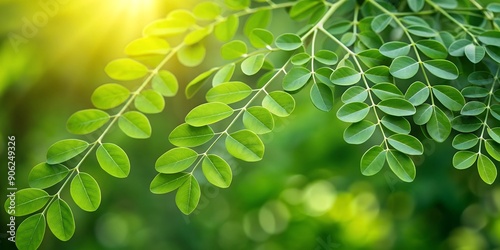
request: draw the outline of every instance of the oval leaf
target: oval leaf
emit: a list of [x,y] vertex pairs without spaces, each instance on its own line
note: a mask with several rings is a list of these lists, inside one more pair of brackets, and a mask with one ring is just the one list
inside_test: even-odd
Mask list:
[[416,113],[416,110],[414,106],[408,101],[404,99],[396,98],[391,98],[393,99],[389,99],[383,100],[377,104],[377,107],[382,111],[387,114],[395,116],[407,116],[412,115]]
[[235,132],[228,135],[225,142],[226,147],[229,153],[236,158],[240,159],[244,161],[251,162],[260,161],[263,157],[265,149],[264,145],[259,137],[255,133],[248,130],[241,130],[236,132]]
[[100,145],[96,152],[96,156],[100,166],[104,170],[109,174],[115,177],[120,178],[124,178],[128,176],[130,172],[130,162],[128,157],[124,150],[118,146],[114,144],[110,143],[105,143]]
[[365,152],[361,159],[361,170],[362,174],[366,176],[370,176],[374,175],[380,171],[384,165],[385,164],[386,156],[386,152],[382,147],[378,146],[374,146]]
[[82,210],[90,212],[97,210],[101,202],[101,192],[98,184],[94,178],[90,175],[83,172],[79,172],[73,179],[70,186],[70,192],[71,196],[75,202]]
[[206,94],[206,98],[208,102],[219,102],[223,103],[228,104],[234,103],[242,100],[249,96],[252,92],[252,89],[246,84],[242,82],[225,82],[227,83],[222,83],[216,86],[209,90]]
[[150,70],[144,65],[132,59],[125,58],[123,59],[118,59],[111,62],[105,67],[105,71],[110,78],[117,80],[124,81],[128,81],[138,79],[144,77]]
[[207,155],[204,159],[202,163],[202,169],[204,175],[210,183],[218,187],[222,188],[226,188],[230,186],[232,179],[232,173],[231,169],[229,165],[225,160],[220,157],[216,155]]
[[73,235],[75,231],[75,223],[73,214],[71,209],[65,201],[61,199],[57,199],[52,202],[47,212],[47,223],[49,227],[52,232],[58,239],[62,241],[66,241],[70,239]]
[[168,174],[177,173],[182,171],[188,168],[195,162],[198,157],[198,153],[192,149],[183,147],[178,147],[180,148],[175,148],[168,151],[158,158],[155,164],[155,168],[158,172]]
[[363,120],[363,121],[356,123],[351,124],[344,132],[343,137],[346,142],[350,144],[361,144],[367,141],[373,134],[376,128],[376,124],[373,123],[369,121]]
[[148,118],[143,114],[139,112],[135,111],[130,111],[119,117],[118,124],[121,130],[128,136],[134,138],[141,139],[150,138],[152,130]]
[[187,215],[193,212],[196,208],[198,204],[200,199],[201,193],[200,187],[197,180],[193,175],[189,175],[186,180],[179,188],[176,194],[175,198],[177,207],[179,208],[181,212]]
[[[16,192],[14,197],[15,205],[12,209],[10,203],[12,200],[11,196],[6,200],[5,205],[5,211],[9,211],[9,214],[15,216],[24,216],[35,212],[39,210],[45,206],[51,197],[47,192],[41,189],[33,188],[25,188],[27,189],[22,189]],[[14,209],[15,213],[11,214],[10,210]]]
[[180,147],[193,147],[201,145],[209,141],[214,136],[214,132],[209,126],[195,127],[188,124],[184,123],[175,128],[169,135],[169,141],[174,145]]
[[293,97],[289,94],[285,92],[281,91],[274,91],[265,96],[262,102],[262,106],[267,109],[272,113],[277,116],[282,117],[287,117],[292,113],[295,108],[295,101]]
[[103,111],[95,109],[88,109],[86,110],[82,110],[77,112],[70,116],[66,124],[68,131],[74,134],[87,134],[95,131],[100,128],[109,121],[110,117],[109,114]]
[[74,139],[67,139],[63,140],[57,142],[50,146],[47,152],[47,163],[52,165],[64,162],[69,160],[80,154],[86,150],[90,146],[86,141]]
[[185,119],[186,123],[192,126],[199,127],[215,123],[231,116],[234,112],[232,108],[226,104],[219,102],[212,102],[210,103],[206,103],[198,106],[191,110],[187,115]]
[[256,106],[257,107],[251,107],[245,110],[243,117],[243,123],[246,128],[258,134],[263,134],[268,133],[272,131],[274,127],[274,119],[271,113],[265,108]]
[[386,159],[390,168],[402,181],[407,182],[411,182],[415,179],[416,171],[415,166],[413,162],[409,156],[405,154],[395,150],[389,150],[386,155]]
[[422,155],[423,153],[423,146],[421,142],[416,138],[414,136],[402,134],[396,134],[387,138],[388,143],[397,150],[408,155]]
[[140,112],[150,114],[160,113],[164,109],[165,105],[165,101],[160,92],[150,89],[142,91],[139,95],[137,95],[134,101],[135,106]]
[[183,173],[167,174],[159,173],[153,180],[150,185],[150,191],[155,194],[164,194],[175,190],[181,186],[188,178],[191,175],[188,173]]
[[50,165],[46,163],[40,163],[34,167],[30,172],[28,178],[29,185],[34,188],[40,188],[42,189],[50,187],[58,183],[64,179],[69,173],[69,169],[63,165],[60,164]]
[[40,213],[31,216],[25,219],[19,226],[16,233],[16,237],[15,241],[18,249],[34,250],[38,249],[44,237],[46,225],[44,214]]
[[109,109],[114,108],[122,104],[128,99],[130,95],[130,91],[126,88],[118,84],[111,83],[109,84],[105,84],[97,88],[93,93],[91,97],[91,100],[94,106],[100,109]]

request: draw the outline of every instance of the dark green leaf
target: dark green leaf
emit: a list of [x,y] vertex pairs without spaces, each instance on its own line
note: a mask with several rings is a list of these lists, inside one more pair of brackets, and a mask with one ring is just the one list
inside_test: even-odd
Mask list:
[[377,106],[379,109],[387,114],[395,116],[407,116],[412,115],[416,113],[416,110],[414,106],[408,101],[404,99],[396,98],[391,98],[393,99],[388,99],[380,101]]
[[432,139],[433,139],[438,142],[443,142],[448,137],[451,132],[451,124],[448,118],[444,112],[439,108],[435,106],[433,106],[433,111],[431,117],[429,121],[426,125],[427,130]]
[[421,40],[416,43],[417,48],[428,57],[432,59],[445,59],[448,55],[448,53],[446,47],[441,43],[435,40]]
[[482,121],[478,118],[474,116],[465,116],[461,115],[456,117],[451,121],[452,127],[452,128],[460,132],[464,133],[468,133],[473,132],[479,129],[482,125]]
[[419,12],[423,7],[425,3],[425,0],[408,0],[408,4],[410,8],[413,12]]
[[402,181],[407,182],[411,182],[415,179],[416,171],[415,166],[413,162],[409,156],[398,151],[394,150],[389,150],[386,154],[386,159],[390,168]]
[[419,65],[417,61],[416,62],[413,58],[406,56],[400,56],[396,58],[395,58],[391,64],[390,67],[390,72],[394,77],[402,79],[408,79],[416,75],[419,69]]
[[411,126],[409,122],[405,118],[401,117],[391,116],[385,115],[380,121],[383,126],[392,131],[399,134],[409,134],[411,130]]
[[461,92],[464,97],[469,98],[483,98],[487,96],[488,96],[489,92],[488,90],[482,87],[476,86],[471,86],[463,88]]
[[413,136],[404,134],[396,134],[387,138],[388,143],[397,150],[405,154],[410,155],[422,155],[424,150],[422,144],[418,139]]
[[387,57],[394,58],[401,56],[406,56],[410,51],[410,45],[404,42],[396,41],[390,41],[392,42],[388,42],[381,46],[379,50],[381,54]]
[[495,142],[500,143],[500,128],[498,127],[494,128],[487,128],[487,132],[488,134]]
[[426,37],[428,38],[437,36],[437,32],[431,28],[430,28],[426,26],[416,25],[412,25],[408,27],[407,28],[408,32],[414,35],[422,37]]
[[479,142],[479,138],[474,134],[469,133],[465,134],[459,134],[453,139],[452,144],[453,147],[458,150],[466,150],[471,148],[475,146]]
[[344,132],[343,137],[346,142],[350,144],[361,144],[367,141],[373,134],[375,130],[377,125],[369,121],[365,120],[355,123],[351,124],[348,128],[346,128]]
[[378,146],[373,146],[373,147],[366,151],[362,157],[361,162],[361,170],[362,174],[366,176],[370,176],[374,175],[380,171],[384,165],[385,163],[386,156],[386,152],[382,147]]
[[379,33],[385,29],[391,22],[392,20],[392,16],[388,14],[382,14],[377,16],[372,20],[371,24],[371,28],[376,32]]
[[474,116],[482,114],[486,109],[486,105],[482,102],[474,101],[472,101],[465,104],[462,109],[461,112],[462,115],[470,116]]
[[434,60],[430,60],[423,62],[424,67],[432,74],[437,77],[448,80],[453,80],[459,77],[459,72],[456,66],[451,62],[447,60],[441,59],[436,59]]
[[355,70],[349,67],[342,67],[338,68],[331,74],[330,78],[331,82],[337,85],[344,86],[349,86],[355,84],[361,80],[361,74]]
[[473,44],[468,44],[464,49],[465,54],[468,59],[473,63],[477,63],[481,61],[484,58],[486,50],[485,49],[483,46],[477,46]]
[[336,115],[341,120],[345,122],[355,123],[363,120],[368,114],[370,110],[370,106],[368,106],[368,104],[360,102],[351,102],[353,103],[348,103],[343,105],[338,111]]
[[310,92],[310,97],[315,107],[316,107],[321,110],[326,112],[330,111],[333,107],[333,102],[334,98],[332,89],[324,84],[320,83],[319,83],[312,85]]
[[494,82],[494,77],[490,72],[484,71],[473,71],[468,77],[468,81],[473,84],[478,85],[488,85]]
[[372,91],[379,99],[384,100],[394,98],[401,98],[404,96],[403,95],[399,89],[395,84],[389,83],[378,83],[371,88]]
[[416,125],[422,125],[426,124],[430,120],[433,113],[433,106],[430,105],[426,103],[424,103],[416,108],[416,112],[413,117],[413,119]]
[[405,98],[411,103],[415,106],[418,106],[422,104],[428,99],[430,92],[429,88],[423,83],[419,81],[417,81],[410,85],[405,94]]
[[465,104],[465,100],[464,98],[458,90],[451,86],[443,85],[432,86],[432,91],[435,97],[447,108],[452,111],[460,111],[464,105]]
[[453,161],[453,166],[457,169],[466,169],[473,165],[476,161],[478,154],[474,152],[468,151],[459,151],[458,153],[457,151],[453,157],[452,163]]
[[366,78],[374,83],[391,82],[391,79],[389,67],[388,67],[384,65],[380,66],[376,66],[369,69],[365,71],[365,76]]
[[490,45],[500,47],[500,31],[486,31],[479,36],[478,39],[486,45]]
[[470,44],[472,44],[473,43],[469,40],[463,39],[459,39],[454,42],[449,46],[448,51],[450,55],[458,57],[463,56],[465,53],[465,47]]
[[341,98],[342,102],[346,103],[359,102],[364,102],[368,96],[368,91],[364,88],[360,86],[353,86],[349,88],[343,93]]

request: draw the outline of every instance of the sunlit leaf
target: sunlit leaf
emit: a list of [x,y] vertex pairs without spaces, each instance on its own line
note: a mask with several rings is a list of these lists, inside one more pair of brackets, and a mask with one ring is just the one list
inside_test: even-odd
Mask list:
[[71,209],[67,203],[63,200],[58,198],[54,200],[47,211],[47,223],[51,231],[59,240],[66,241],[70,239],[73,235],[75,231],[75,223],[73,214]]
[[198,106],[191,110],[187,115],[185,119],[186,123],[192,126],[199,127],[212,124],[227,118],[231,116],[234,112],[232,108],[226,104],[219,102],[212,102],[210,103],[206,103]]
[[41,188],[41,189],[50,187],[60,182],[67,176],[69,172],[68,168],[61,164],[50,165],[46,163],[41,163],[33,167],[28,176],[28,180],[30,187],[35,188]]
[[270,132],[274,129],[274,119],[272,115],[266,108],[257,106],[246,109],[243,115],[243,123],[246,128],[252,131],[257,134],[264,134]]
[[180,211],[185,214],[188,215],[193,212],[196,208],[200,199],[201,193],[200,187],[196,178],[192,175],[188,175],[187,180],[185,180],[183,184],[179,187],[177,191],[175,201],[176,199],[176,204]]
[[118,178],[124,178],[128,176],[130,172],[130,162],[128,157],[124,150],[119,147],[118,145],[110,143],[104,143],[97,149],[96,154],[97,159],[101,168],[111,175]]
[[214,132],[209,126],[195,127],[188,124],[184,123],[175,128],[169,135],[169,141],[174,145],[180,147],[193,147],[201,145],[207,142],[214,136]]
[[285,92],[281,91],[275,91],[270,93],[264,98],[262,102],[262,106],[267,109],[272,113],[277,116],[282,117],[287,117],[292,113],[295,108],[295,99],[289,94]]
[[351,124],[344,132],[343,137],[346,142],[350,144],[361,144],[367,141],[373,134],[375,130],[377,125],[371,122],[366,120],[362,120],[362,121],[355,123]]
[[130,91],[126,88],[118,84],[111,83],[109,84],[105,84],[97,88],[93,93],[91,97],[91,100],[94,106],[100,109],[109,109],[114,108],[122,104],[128,99],[130,95]]
[[94,132],[100,128],[109,121],[110,117],[109,114],[101,110],[95,109],[88,109],[82,110],[77,112],[70,116],[66,124],[68,131],[74,134],[88,134]]
[[[15,212],[9,215],[18,216],[23,216],[28,215],[37,211],[44,207],[50,199],[51,197],[47,192],[41,189],[35,188],[26,188],[15,192],[15,206],[12,208]],[[9,211],[10,201],[11,203],[11,198],[6,200],[4,205],[5,211]]]
[[51,164],[56,164],[64,162],[71,159],[85,151],[89,146],[89,145],[86,141],[74,139],[68,139],[62,140],[57,142],[50,146],[47,152],[47,163],[53,165]]
[[80,172],[74,176],[70,186],[70,190],[71,196],[75,202],[82,210],[90,212],[97,210],[101,202],[101,192],[98,184],[94,178],[90,175],[84,172]]
[[453,157],[452,163],[453,161],[453,166],[457,169],[466,169],[473,165],[476,162],[478,154],[474,152],[468,151],[459,151],[458,153],[457,151]]
[[21,223],[17,229],[16,234],[15,243],[18,249],[35,250],[39,248],[44,237],[46,225],[44,214],[40,213],[31,216],[27,218]]
[[175,148],[168,151],[162,155],[158,158],[155,164],[155,168],[158,172],[167,174],[171,174],[180,172],[185,170],[191,166],[195,162],[198,157],[198,153],[192,149],[183,147]]
[[248,130],[241,130],[236,132],[235,132],[228,135],[225,142],[226,148],[230,154],[236,158],[240,159],[244,161],[251,162],[260,161],[263,157],[265,149],[264,145],[259,137],[255,133]]
[[118,120],[118,125],[121,130],[128,136],[132,138],[142,139],[149,138],[152,132],[151,126],[147,117],[143,114],[139,112],[135,111],[129,111],[122,115]]
[[143,77],[149,72],[148,68],[144,65],[132,59],[128,58],[118,59],[111,62],[105,67],[105,71],[108,75],[112,79],[124,81],[135,80]]
[[204,175],[210,183],[218,187],[222,188],[226,188],[230,186],[232,179],[232,173],[231,169],[229,165],[225,160],[220,157],[216,155],[210,154],[212,155],[207,155],[204,159],[202,163],[202,169]]
[[188,173],[184,173],[166,174],[160,173],[153,179],[150,185],[150,191],[155,194],[164,194],[175,190],[178,188],[189,178],[190,174]]
[[415,165],[409,156],[405,154],[395,150],[389,150],[386,154],[386,159],[390,168],[396,175],[400,179],[405,182],[411,182],[415,179],[416,173]]

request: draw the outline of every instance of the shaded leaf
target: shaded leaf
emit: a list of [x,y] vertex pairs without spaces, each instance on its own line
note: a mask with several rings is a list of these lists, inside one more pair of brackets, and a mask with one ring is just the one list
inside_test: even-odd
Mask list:
[[390,168],[396,175],[400,179],[405,182],[411,182],[415,179],[416,171],[415,166],[413,162],[409,156],[398,151],[394,150],[389,150],[386,154],[386,159]]
[[412,115],[416,113],[416,110],[414,106],[408,101],[404,99],[397,98],[394,98],[390,99],[382,100],[382,101],[378,103],[377,107],[382,111],[387,114],[395,116],[407,116]]
[[413,58],[406,56],[400,56],[396,58],[395,58],[391,64],[390,67],[390,72],[394,77],[402,79],[408,79],[414,76],[418,71],[419,67],[418,62],[413,59]]
[[453,147],[458,150],[466,150],[476,146],[479,141],[479,138],[474,134],[468,133],[466,134],[459,134],[453,139],[452,144]]
[[367,141],[373,134],[375,130],[377,125],[371,122],[366,120],[362,120],[362,121],[355,123],[351,124],[350,126],[346,128],[344,132],[343,137],[346,142],[350,144],[361,144]]
[[368,114],[370,110],[370,106],[368,104],[360,102],[351,102],[353,103],[348,103],[343,105],[337,112],[337,117],[342,121],[352,123],[358,122],[363,120]]
[[410,155],[422,155],[424,150],[422,144],[418,139],[411,135],[401,134],[395,134],[387,138],[388,143],[397,150],[405,154]]
[[432,91],[435,97],[447,108],[452,111],[460,111],[464,105],[465,104],[465,100],[464,98],[458,90],[451,86],[443,85],[437,85],[432,87]]
[[385,164],[386,156],[386,152],[382,147],[378,146],[374,146],[365,152],[361,159],[361,170],[362,174],[366,176],[370,176],[374,175],[380,171],[384,165]]

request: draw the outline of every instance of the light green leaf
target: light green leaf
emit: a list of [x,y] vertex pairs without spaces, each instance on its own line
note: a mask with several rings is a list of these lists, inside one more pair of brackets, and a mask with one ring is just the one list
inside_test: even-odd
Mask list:
[[414,106],[408,101],[404,99],[398,98],[391,98],[393,99],[388,99],[380,101],[377,105],[379,109],[387,114],[395,116],[407,116],[412,115],[416,113],[416,110]]
[[96,152],[96,156],[100,166],[105,171],[109,174],[115,177],[120,178],[124,178],[128,176],[130,172],[130,162],[128,157],[124,150],[117,145],[110,143],[105,143],[100,145]]
[[45,220],[44,214],[40,213],[31,216],[25,219],[19,226],[16,232],[16,236],[15,243],[18,249],[23,250],[34,250],[38,249],[44,237],[46,225]]
[[246,109],[243,115],[243,123],[246,128],[252,131],[257,134],[263,134],[271,132],[274,128],[274,119],[272,115],[266,108],[257,106]]
[[146,26],[143,32],[145,36],[162,36],[169,37],[178,35],[182,34],[187,31],[187,30],[193,23],[185,18],[179,19],[168,18],[164,19],[157,20],[153,22]]
[[221,54],[224,59],[229,60],[237,59],[241,57],[246,56],[248,50],[247,49],[247,44],[240,40],[234,40],[222,45],[221,50]]
[[76,204],[83,210],[90,212],[97,210],[101,202],[101,192],[98,184],[94,178],[90,175],[83,172],[79,172],[73,179],[71,182],[70,189],[71,196]]
[[331,74],[330,78],[331,82],[337,85],[344,86],[349,86],[355,84],[361,80],[361,74],[352,68],[343,66],[338,68]]
[[314,56],[314,59],[319,62],[326,65],[335,65],[338,61],[338,57],[334,52],[327,50],[320,50],[316,52]]
[[460,111],[464,105],[465,104],[465,100],[464,98],[458,90],[451,86],[445,85],[437,85],[432,87],[432,91],[435,97],[447,108],[452,111]]
[[64,162],[71,159],[85,151],[89,146],[89,145],[86,141],[74,139],[65,139],[67,140],[62,140],[55,143],[50,146],[47,152],[47,163],[52,165]]
[[372,48],[373,49],[364,50],[358,53],[357,56],[361,62],[367,66],[369,68],[371,68],[387,64],[389,60],[378,51],[380,50],[376,49]]
[[182,172],[184,173],[167,174],[163,174],[161,173],[155,176],[150,185],[150,191],[155,194],[163,194],[168,193],[175,190],[181,186],[191,175],[191,174]]
[[244,74],[249,76],[254,75],[263,67],[266,56],[265,54],[259,54],[248,57],[241,64],[241,69]]
[[390,75],[390,71],[389,67],[388,67],[384,65],[380,66],[376,66],[369,69],[364,72],[367,79],[374,83],[390,82],[392,81],[392,77]]
[[214,132],[209,126],[197,127],[192,126],[186,123],[184,123],[175,128],[169,135],[169,141],[174,145],[180,147],[193,147],[201,145],[209,141],[214,136]]
[[371,25],[372,30],[378,33],[382,32],[391,22],[392,20],[392,16],[388,14],[380,14],[382,15],[378,15],[372,20]]
[[199,127],[215,123],[231,116],[234,112],[232,108],[226,104],[219,102],[212,102],[210,103],[206,103],[198,106],[191,110],[187,115],[185,119],[186,123],[192,126]]
[[370,106],[368,106],[368,104],[360,102],[350,102],[352,103],[347,103],[342,106],[337,112],[337,117],[342,121],[351,123],[355,123],[363,120],[368,114],[370,110]]
[[153,55],[157,54],[161,55],[165,55],[169,52],[171,48],[169,44],[166,40],[151,36],[149,37],[145,37],[137,39],[128,44],[125,50],[125,54],[130,56]]
[[291,51],[295,50],[299,48],[303,45],[303,43],[300,37],[292,33],[285,33],[287,34],[283,34],[278,37],[277,38],[275,42],[276,45],[279,49],[287,51]]
[[246,84],[242,82],[227,82],[216,86],[208,91],[206,95],[207,102],[219,102],[223,103],[228,104],[234,103],[242,100],[249,96],[252,92],[252,89]]
[[34,188],[38,188],[42,189],[50,187],[58,183],[64,179],[69,173],[69,169],[63,165],[60,164],[50,165],[46,163],[41,163],[32,168],[29,174],[28,180],[30,187]]
[[149,138],[152,132],[151,126],[147,117],[143,114],[139,112],[135,111],[130,111],[120,116],[118,122],[119,128],[128,136],[132,138],[142,139]]
[[390,67],[390,72],[394,77],[402,79],[408,79],[416,75],[419,69],[419,65],[418,62],[414,59],[410,57],[406,56],[400,56],[396,58],[395,58],[391,64]]
[[487,128],[487,132],[488,134],[495,142],[500,143],[500,128],[498,127],[494,128]]
[[409,156],[405,154],[395,150],[389,150],[386,154],[386,159],[390,168],[402,181],[407,182],[411,182],[415,179],[416,173],[415,165]]
[[425,1],[426,0],[408,0],[408,4],[410,8],[413,12],[418,12],[424,7]]
[[321,3],[320,1],[308,0],[305,0],[301,1],[297,1],[292,7],[289,14],[291,18],[298,21],[303,20],[309,17],[311,14]]
[[457,169],[466,169],[473,165],[476,161],[478,154],[474,152],[468,151],[459,151],[454,154],[452,162],[453,162],[453,166]]
[[273,43],[274,39],[274,37],[272,33],[265,29],[264,29],[257,28],[252,30],[250,34],[249,39],[252,45],[256,48],[265,48],[269,46]]
[[486,109],[486,105],[482,102],[474,101],[470,101],[464,105],[461,111],[462,116],[463,115],[470,116],[476,116],[482,114]]
[[382,147],[378,146],[374,146],[365,152],[361,159],[361,163],[360,166],[362,174],[366,176],[370,176],[374,175],[379,172],[383,167],[385,163],[386,157],[386,152]]
[[287,91],[294,91],[298,90],[304,86],[308,82],[311,77],[311,73],[307,68],[303,67],[293,67],[285,76],[282,85],[283,85],[283,89]]
[[73,235],[75,231],[75,223],[73,214],[71,209],[67,203],[63,200],[58,198],[54,200],[47,211],[47,223],[49,227],[52,232],[59,240],[64,241],[68,241]]
[[91,100],[94,106],[100,109],[109,109],[114,108],[122,104],[128,99],[130,95],[130,91],[126,88],[118,84],[111,83],[109,84],[105,84],[97,88],[93,93],[91,97]]
[[311,56],[307,53],[303,52],[296,54],[291,57],[291,60],[292,64],[298,66],[303,65],[307,63],[311,60]]
[[448,80],[453,80],[458,78],[459,74],[458,68],[450,61],[442,59],[436,59],[434,60],[430,60],[423,62],[424,67],[432,74],[437,77]]
[[331,25],[326,29],[329,34],[336,35],[344,34],[347,32],[352,28],[353,22],[348,20],[342,19],[338,20],[336,20],[332,21]]
[[259,137],[255,133],[248,130],[241,130],[236,132],[229,134],[226,139],[225,143],[227,151],[233,156],[244,161],[251,162],[260,161],[263,157],[265,149],[264,145]]
[[426,37],[428,38],[437,36],[437,32],[433,29],[427,26],[419,25],[412,25],[408,27],[407,28],[408,32],[414,35],[422,37]]
[[433,139],[438,142],[443,142],[448,137],[451,132],[451,124],[448,118],[444,112],[439,108],[435,106],[433,106],[433,111],[431,117],[429,121],[426,125],[427,130],[432,139]]
[[384,100],[394,98],[402,98],[403,96],[402,92],[399,89],[395,84],[389,83],[378,83],[371,88],[372,91],[379,99]]
[[366,120],[362,120],[362,121],[355,123],[351,124],[350,126],[346,128],[344,132],[343,137],[346,142],[350,144],[361,144],[367,141],[373,134],[375,130],[377,125],[371,122]]
[[180,48],[177,54],[177,57],[180,63],[188,67],[193,67],[197,66],[202,63],[205,58],[206,54],[206,50],[205,46],[201,43],[197,43],[189,46],[184,46]]
[[448,53],[446,47],[441,43],[435,40],[420,40],[416,42],[416,47],[423,53],[428,57],[432,59],[445,59],[448,55]]
[[166,97],[171,97],[176,95],[178,91],[179,87],[178,81],[174,74],[169,71],[163,70],[161,70],[153,77],[152,82],[152,88],[157,91],[162,95]]
[[67,121],[66,126],[69,132],[76,134],[88,134],[94,132],[100,128],[109,121],[110,117],[109,114],[101,110],[95,109],[88,109],[82,110],[77,112],[70,116],[70,117]]
[[410,155],[422,155],[424,150],[422,144],[418,139],[411,135],[401,134],[395,134],[387,138],[388,143],[397,150],[405,154]]
[[396,58],[402,56],[406,56],[410,51],[410,45],[404,42],[396,41],[392,41],[386,43],[381,46],[379,50],[381,54],[387,57],[392,58]]
[[239,18],[235,15],[230,15],[223,21],[219,23],[215,26],[214,33],[217,38],[221,41],[229,41],[233,38],[236,33],[238,29],[239,23]]
[[244,34],[248,37],[254,29],[259,28],[263,29],[267,28],[267,27],[271,20],[272,14],[270,10],[268,9],[264,9],[256,12],[249,17],[246,22],[244,28]]
[[194,14],[196,18],[204,20],[213,20],[217,18],[221,13],[222,11],[221,7],[217,4],[213,2],[203,2],[196,5],[193,10],[193,14]]
[[487,5],[486,8],[488,10],[495,13],[500,13],[500,3],[491,3]]
[[485,31],[487,32],[483,32],[480,36],[479,34],[478,39],[486,45],[490,45],[500,47],[500,31]]
[[321,110],[326,112],[330,111],[333,107],[333,104],[334,98],[332,89],[328,86],[324,84],[320,83],[316,83],[318,84],[313,84],[310,91],[310,97],[315,107],[316,107]]
[[458,57],[463,56],[464,56],[465,52],[465,47],[470,44],[472,44],[473,43],[469,40],[465,39],[459,39],[454,42],[449,46],[448,51],[450,55]]
[[196,208],[198,204],[200,199],[201,193],[200,187],[197,180],[193,175],[189,175],[186,180],[179,188],[176,194],[175,201],[176,199],[176,204],[180,211],[185,214],[188,215],[193,212]]
[[497,171],[496,167],[492,161],[485,155],[484,154],[480,154],[477,161],[477,165],[479,174],[482,180],[486,183],[492,185],[495,180],[497,176]]
[[360,86],[353,86],[349,88],[342,94],[341,98],[342,102],[346,103],[359,102],[364,102],[368,96],[368,91],[364,88]]
[[331,82],[330,77],[333,72],[333,71],[331,68],[327,67],[321,67],[314,72],[314,76],[317,81],[325,84],[331,87],[334,87],[333,83]]
[[168,151],[162,155],[158,158],[155,164],[155,168],[158,172],[167,174],[171,174],[180,172],[185,170],[191,166],[195,162],[198,157],[198,153],[192,149],[183,147],[175,148]]
[[7,211],[10,215],[15,216],[23,216],[28,215],[37,211],[44,207],[50,199],[51,197],[47,192],[41,189],[35,188],[26,188],[15,192],[15,208],[14,206],[15,213],[8,212],[12,209],[9,209],[10,203],[12,198],[7,199],[4,205],[5,211]]
[[205,80],[211,76],[217,69],[213,68],[209,70],[202,73],[196,77],[190,82],[188,84],[186,87],[185,93],[187,98],[192,98],[201,88],[205,82]]
[[210,154],[212,155],[207,155],[204,159],[202,163],[202,167],[203,173],[207,180],[212,184],[218,187],[222,188],[226,188],[230,186],[232,179],[232,173],[231,169],[229,165],[225,160],[220,157],[216,155]]
[[293,97],[289,94],[285,92],[281,91],[275,91],[268,94],[262,101],[262,106],[267,109],[272,113],[277,116],[282,117],[287,117],[292,113],[295,108],[295,101]]
[[214,76],[212,80],[212,86],[215,87],[223,83],[229,82],[233,75],[236,65],[233,63],[231,63],[221,68]]
[[431,119],[433,112],[433,106],[430,105],[426,103],[424,103],[416,108],[416,112],[413,117],[413,119],[416,125],[423,125],[427,123]]
[[474,134],[468,133],[466,134],[459,134],[453,139],[452,144],[453,147],[458,150],[466,150],[476,146],[479,141],[479,138]]
[[164,110],[165,105],[165,101],[161,94],[158,92],[154,90],[150,89],[142,91],[139,95],[137,95],[134,101],[135,107],[140,111],[144,113],[151,114],[159,113]]
[[428,99],[430,92],[429,88],[423,83],[419,81],[415,81],[417,82],[412,83],[405,93],[405,98],[411,103],[415,106],[418,106],[422,104]]
[[225,5],[229,8],[233,10],[242,10],[249,7],[251,3],[251,1],[249,0],[224,0]]
[[492,157],[497,161],[500,161],[500,144],[491,139],[488,139],[484,141],[485,143],[485,148],[488,153]]
[[409,134],[411,130],[411,126],[407,119],[400,117],[385,115],[380,121],[383,126],[392,131],[399,134]]
[[132,59],[128,58],[123,59],[118,59],[111,62],[105,67],[105,71],[109,77],[116,80],[125,81],[135,80],[144,77],[150,70],[144,65]]

